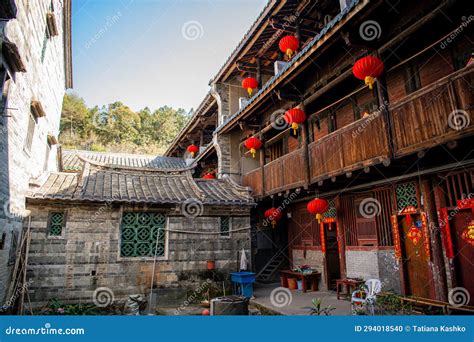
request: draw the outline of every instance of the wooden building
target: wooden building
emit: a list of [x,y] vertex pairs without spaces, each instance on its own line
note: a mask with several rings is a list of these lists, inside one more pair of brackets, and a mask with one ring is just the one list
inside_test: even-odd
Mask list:
[[[280,268],[308,265],[322,272],[321,288],[333,289],[336,279],[345,277],[380,278],[385,290],[446,301],[451,290],[462,287],[471,294],[470,304],[474,304],[474,267],[470,261],[474,256],[474,246],[472,237],[474,164],[473,151],[473,16],[467,16],[462,1],[424,1],[391,3],[384,1],[282,1],[270,0],[229,58],[211,81],[211,92],[166,153],[170,156],[186,156],[185,147],[193,143],[202,148],[192,163],[207,172],[214,170],[218,177],[228,176],[251,189],[258,206],[252,212],[251,221],[254,229],[252,249],[255,269],[262,281],[275,279]],[[382,61],[384,69],[371,89],[353,74],[354,63],[367,56],[373,56]],[[328,200],[329,206],[320,224],[307,210],[307,203],[317,197]],[[305,118],[295,133],[284,120],[284,115],[291,107],[305,111]],[[296,37],[300,43],[296,52],[287,56],[278,48],[281,38],[288,35]],[[273,229],[263,217],[265,210],[272,207],[281,209],[284,215]],[[262,143],[254,159],[244,145],[248,137],[257,137]],[[249,97],[242,85],[242,79],[254,76],[259,85]]]

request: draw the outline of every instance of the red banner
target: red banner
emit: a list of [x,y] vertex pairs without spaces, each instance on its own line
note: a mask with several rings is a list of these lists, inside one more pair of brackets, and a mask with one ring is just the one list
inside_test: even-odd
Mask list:
[[422,232],[423,230],[424,240],[424,247],[427,261],[430,261],[431,259],[430,239],[429,226],[428,228],[427,216],[425,212],[421,212]]
[[399,230],[398,223],[398,219],[397,215],[392,215],[391,218],[392,224],[392,228],[394,240],[395,255],[396,259],[400,261],[402,256],[401,253],[401,248]]
[[448,209],[446,208],[441,208],[438,212],[439,221],[442,234],[444,249],[445,247],[445,252],[447,257],[451,259],[454,258],[453,244],[452,242],[451,231],[449,223]]

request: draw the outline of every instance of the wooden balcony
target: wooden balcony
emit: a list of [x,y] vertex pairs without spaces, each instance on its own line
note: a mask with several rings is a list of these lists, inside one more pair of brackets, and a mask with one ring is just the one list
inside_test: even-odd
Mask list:
[[[394,157],[399,157],[472,134],[474,130],[474,94],[473,90],[474,84],[474,67],[471,65],[411,94],[402,100],[391,105],[389,109],[392,119],[392,131],[394,143]],[[451,113],[457,110],[455,114]]]
[[[283,156],[265,165],[264,170],[265,177],[264,184],[265,195],[270,195],[290,189],[305,185],[306,181],[305,176],[306,167],[304,163],[303,153],[303,149],[301,148]],[[242,182],[244,186],[248,186],[252,188],[254,196],[262,196],[262,181],[261,168],[258,168],[244,175],[243,174]]]
[[378,113],[359,120],[350,124],[310,144],[309,147],[311,183],[368,166],[379,163],[388,158],[390,154],[388,142],[387,131],[382,113]]

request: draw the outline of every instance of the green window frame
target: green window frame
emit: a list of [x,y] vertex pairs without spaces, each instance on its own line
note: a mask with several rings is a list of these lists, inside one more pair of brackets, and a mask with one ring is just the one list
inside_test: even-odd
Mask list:
[[160,213],[130,212],[124,212],[122,216],[121,227],[120,252],[120,256],[125,258],[132,257],[165,257],[166,237],[165,231],[166,225],[166,216]]
[[230,236],[231,224],[231,217],[227,216],[222,216],[224,217],[220,217],[219,227],[220,229],[220,236],[223,237],[228,237]]
[[396,195],[397,209],[398,211],[402,210],[408,206],[413,206],[418,209],[418,195],[415,182],[408,182],[406,183],[398,184],[395,188]]
[[53,237],[56,236],[62,236],[64,227],[65,227],[66,219],[65,212],[52,212],[49,214],[48,223],[48,235]]

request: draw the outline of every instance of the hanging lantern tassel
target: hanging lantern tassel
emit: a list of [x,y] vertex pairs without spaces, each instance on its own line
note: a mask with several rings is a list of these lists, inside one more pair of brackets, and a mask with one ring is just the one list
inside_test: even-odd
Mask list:
[[295,136],[297,134],[298,126],[299,125],[295,122],[293,122],[291,126],[293,130]]
[[251,148],[250,151],[251,154],[254,159],[256,155],[256,149],[255,148]]

